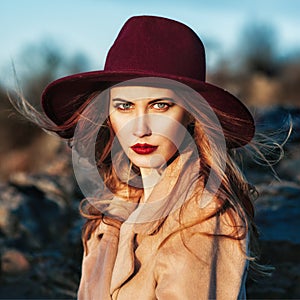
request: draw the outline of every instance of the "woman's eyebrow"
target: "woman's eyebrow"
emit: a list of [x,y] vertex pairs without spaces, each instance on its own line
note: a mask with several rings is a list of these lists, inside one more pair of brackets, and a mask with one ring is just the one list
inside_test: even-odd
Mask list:
[[156,102],[163,101],[169,101],[175,103],[175,100],[173,98],[165,97],[160,97],[162,98],[158,98],[150,101],[149,104],[152,104]]
[[[159,97],[161,98],[154,99],[150,101],[149,100],[149,104],[151,104],[162,101],[169,101],[175,103],[177,102],[172,98],[168,97]],[[124,99],[120,98],[114,98],[113,97],[112,102],[124,102],[128,103],[133,104],[134,102]]]
[[113,101],[111,102],[116,102],[116,101],[120,102],[124,102],[133,103],[130,101],[125,99],[119,98],[115,98],[111,100]]

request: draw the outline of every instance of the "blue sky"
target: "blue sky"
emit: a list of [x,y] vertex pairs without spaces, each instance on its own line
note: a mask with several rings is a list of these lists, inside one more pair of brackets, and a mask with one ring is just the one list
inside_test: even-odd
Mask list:
[[[282,53],[300,47],[300,0],[197,0],[184,1],[168,0],[141,1],[137,0],[21,0],[0,0],[0,35],[1,39],[0,56],[0,71],[3,66],[9,65],[12,59],[16,59],[25,45],[39,43],[43,39],[52,39],[67,53],[81,52],[90,58],[92,69],[102,69],[107,52],[114,40],[120,28],[129,17],[135,15],[148,14],[164,16],[184,22],[199,34],[205,45],[214,44],[219,48],[217,54],[226,53],[236,47],[241,30],[248,22],[264,22],[272,25],[277,32],[279,39],[279,48]],[[213,61],[215,53],[211,53],[208,62]]]

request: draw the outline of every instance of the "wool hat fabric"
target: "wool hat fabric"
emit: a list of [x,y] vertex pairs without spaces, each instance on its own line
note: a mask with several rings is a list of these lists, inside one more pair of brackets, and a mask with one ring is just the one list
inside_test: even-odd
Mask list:
[[[84,98],[78,96],[97,91],[101,91],[117,83],[140,77],[160,77],[175,80],[188,86],[200,93],[216,113],[225,132],[232,132],[235,138],[230,147],[237,147],[247,144],[253,137],[255,130],[254,121],[251,114],[244,104],[229,92],[205,81],[206,70],[205,51],[202,41],[192,29],[180,22],[166,18],[154,16],[134,16],[126,21],[107,55],[105,65],[103,70],[94,71],[75,74],[55,80],[46,87],[42,95],[41,103],[47,117],[58,125],[64,124],[82,104]],[[72,138],[72,130],[59,134],[65,138]],[[226,121],[218,112],[222,112],[226,115],[232,117],[233,122]]]

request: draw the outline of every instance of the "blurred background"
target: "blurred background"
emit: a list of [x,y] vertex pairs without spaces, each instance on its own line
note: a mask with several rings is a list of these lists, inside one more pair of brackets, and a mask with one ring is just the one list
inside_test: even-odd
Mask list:
[[57,78],[79,72],[103,69],[106,55],[124,22],[132,15],[157,15],[175,19],[189,25],[201,38],[206,48],[207,66],[207,81],[229,90],[247,104],[256,119],[258,129],[267,133],[278,132],[278,142],[284,141],[291,119],[294,127],[288,143],[284,147],[285,157],[274,166],[275,176],[270,167],[248,163],[245,171],[250,181],[256,185],[261,196],[256,203],[257,213],[256,217],[261,233],[262,262],[276,267],[272,277],[248,281],[248,297],[254,299],[300,299],[300,260],[299,256],[300,196],[300,155],[299,151],[300,131],[300,1],[290,0],[259,0],[165,1],[77,0],[0,0],[0,36],[2,41],[0,49],[0,249],[1,261],[0,298],[75,298],[80,272],[80,263],[82,251],[80,243],[80,228],[83,222],[78,213],[78,205],[82,196],[76,186],[70,161],[70,150],[57,137],[47,134],[15,112],[8,100],[8,94],[21,89],[24,96],[40,111],[40,95],[47,84]]

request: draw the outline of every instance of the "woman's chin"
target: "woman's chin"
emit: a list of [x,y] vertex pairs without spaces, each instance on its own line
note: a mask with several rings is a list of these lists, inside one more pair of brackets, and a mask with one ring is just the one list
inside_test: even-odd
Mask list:
[[162,155],[158,154],[144,155],[139,155],[137,154],[133,156],[135,157],[129,157],[129,158],[133,164],[140,168],[149,169],[159,169],[164,165],[166,164],[166,160],[165,159]]

